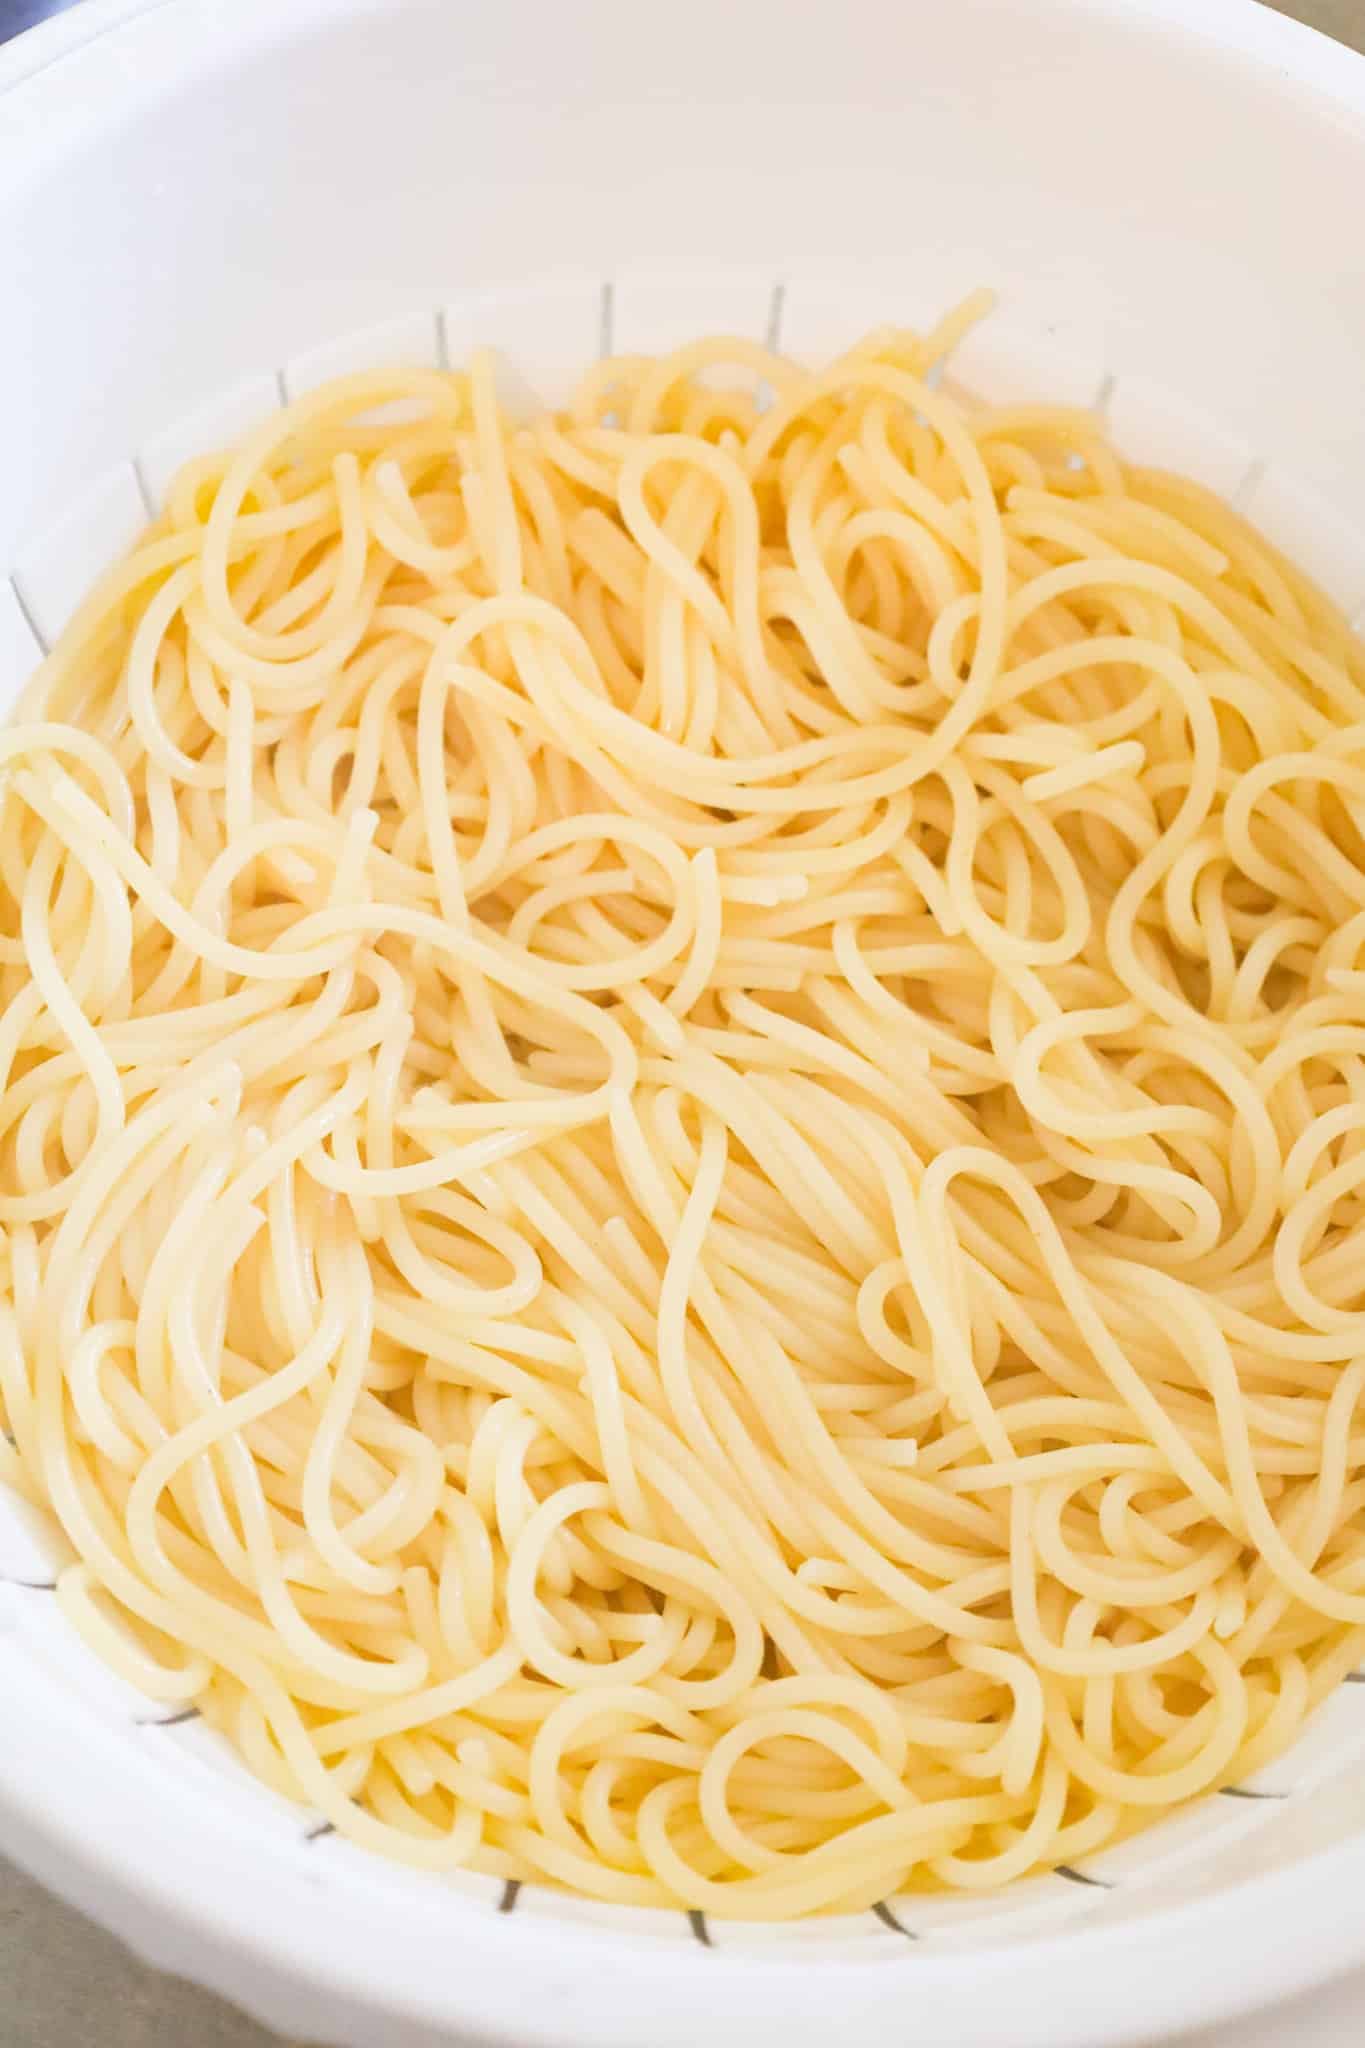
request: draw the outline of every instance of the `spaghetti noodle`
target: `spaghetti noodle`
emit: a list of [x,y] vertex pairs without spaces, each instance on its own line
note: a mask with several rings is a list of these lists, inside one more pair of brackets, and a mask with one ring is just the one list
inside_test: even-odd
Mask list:
[[1365,654],[1319,591],[1225,506],[1192,484],[1120,461],[1091,413],[982,405],[928,375],[976,307],[925,338],[886,330],[817,375],[734,340],[597,366],[566,413],[514,422],[499,411],[492,370],[352,376],[297,401],[230,452],[189,466],[146,536],[81,609],[0,737],[0,1370],[8,1481],[54,1509],[76,1554],[57,1591],[75,1626],[153,1696],[197,1705],[261,1776],[359,1842],[413,1862],[761,1919],[862,1907],[905,1888],[987,1886],[1085,1853],[1278,1754],[1365,1642],[1365,1288]]

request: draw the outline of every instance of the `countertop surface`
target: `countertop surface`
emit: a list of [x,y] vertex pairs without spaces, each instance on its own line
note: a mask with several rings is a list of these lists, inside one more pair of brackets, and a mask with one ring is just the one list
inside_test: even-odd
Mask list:
[[[55,1901],[0,1859],[0,2048],[171,2048],[281,2048],[277,2038],[205,1993],[143,1967],[110,1938]],[[1365,1977],[1365,1972],[1249,2021],[1169,2043],[1169,2048],[1314,2048],[1357,2048],[1365,2037]],[[1365,52],[1365,0],[1293,0],[1280,9]],[[0,42],[69,4],[74,0],[0,0]]]

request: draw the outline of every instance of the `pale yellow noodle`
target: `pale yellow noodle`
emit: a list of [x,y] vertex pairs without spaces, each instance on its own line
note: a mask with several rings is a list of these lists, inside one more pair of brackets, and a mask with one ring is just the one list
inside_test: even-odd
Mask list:
[[925,375],[983,308],[972,300],[927,337],[884,329],[816,375],[729,339],[596,366],[565,413],[516,425],[499,413],[491,367],[344,378],[181,474],[151,531],[85,602],[0,737],[0,1477],[54,1510],[75,1553],[58,1593],[73,1626],[151,1696],[196,1704],[264,1779],[364,1845],[410,1862],[756,1919],[864,1908],[900,1891],[983,1888],[1085,1854],[1276,1756],[1365,1645],[1365,652],[1306,576],[1197,485],[1125,463],[1088,413],[985,405]]

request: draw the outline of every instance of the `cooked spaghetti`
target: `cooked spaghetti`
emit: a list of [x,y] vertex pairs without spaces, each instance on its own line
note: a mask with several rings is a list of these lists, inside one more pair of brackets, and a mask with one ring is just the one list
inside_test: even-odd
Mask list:
[[57,1514],[74,1553],[57,1593],[75,1626],[148,1694],[197,1706],[263,1778],[360,1843],[416,1863],[758,1919],[864,1907],[907,1888],[988,1886],[1086,1853],[1277,1755],[1365,1641],[1365,653],[1314,585],[1211,494],[1119,459],[1090,412],[981,405],[930,374],[975,308],[925,338],[886,330],[817,375],[734,340],[595,367],[566,413],[515,422],[499,411],[492,369],[352,376],[293,403],[231,452],[189,466],[145,537],[84,605],[0,736],[0,1175],[3,1476]]

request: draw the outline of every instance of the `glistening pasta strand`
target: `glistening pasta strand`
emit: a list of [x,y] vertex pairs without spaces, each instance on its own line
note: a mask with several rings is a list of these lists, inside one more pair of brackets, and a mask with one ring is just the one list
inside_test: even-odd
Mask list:
[[502,417],[490,366],[342,379],[181,473],[153,529],[89,597],[0,736],[0,1377],[6,1478],[55,1510],[78,1557],[58,1586],[68,1618],[138,1685],[201,1710],[258,1773],[362,1844],[414,1863],[753,1918],[859,1909],[906,1888],[974,1889],[1077,1858],[1277,1755],[1365,1643],[1365,1311],[1356,1249],[1365,1214],[1365,654],[1315,587],[1212,496],[1119,459],[1092,415],[1044,406],[992,409],[925,375],[981,308],[973,301],[926,338],[886,329],[816,375],[734,340],[596,366],[558,418]]

